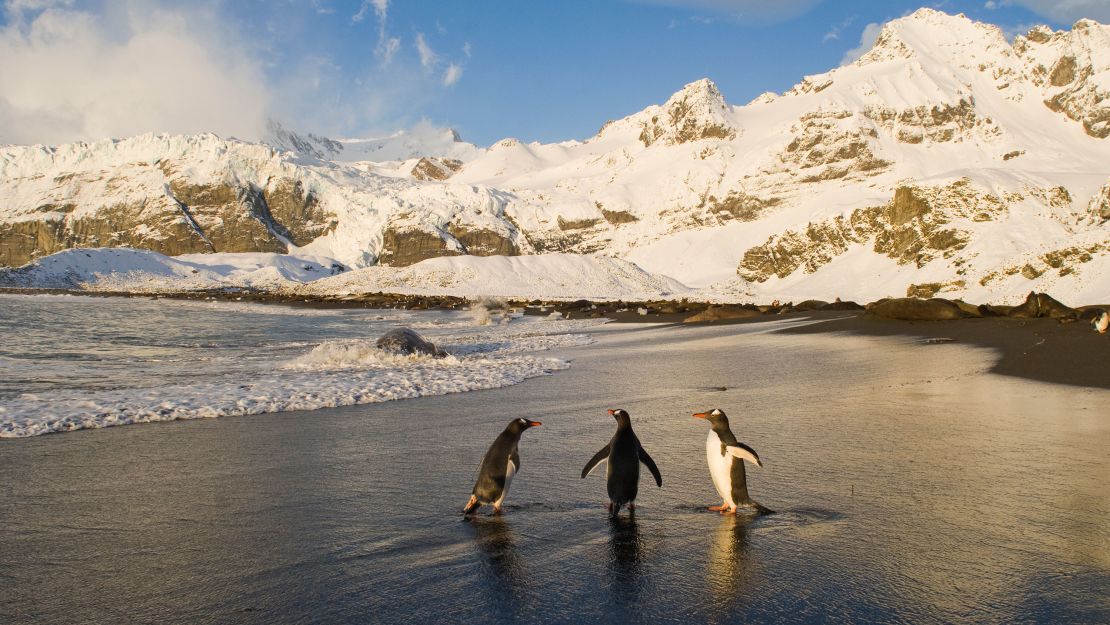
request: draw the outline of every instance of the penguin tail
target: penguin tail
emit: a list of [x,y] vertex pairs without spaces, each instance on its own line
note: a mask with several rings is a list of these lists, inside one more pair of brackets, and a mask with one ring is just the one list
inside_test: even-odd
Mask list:
[[467,515],[471,514],[480,507],[480,503],[475,495],[472,495],[466,504],[463,509],[463,514]]
[[767,515],[774,514],[775,511],[757,502],[753,501],[751,503],[758,513],[762,515]]

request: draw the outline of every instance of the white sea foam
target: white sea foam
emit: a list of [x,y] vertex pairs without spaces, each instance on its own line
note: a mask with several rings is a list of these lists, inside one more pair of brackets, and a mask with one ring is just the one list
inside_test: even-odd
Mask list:
[[26,394],[0,401],[0,438],[19,438],[80,429],[139,423],[317,409],[503,387],[569,367],[567,360],[535,353],[589,344],[590,336],[579,333],[544,333],[580,330],[596,325],[597,321],[552,324],[538,321],[462,329],[439,327],[446,334],[430,337],[450,353],[444,358],[388,354],[376,348],[372,339],[334,339],[315,344],[308,351],[253,376],[139,388],[99,390],[59,390],[44,394]]

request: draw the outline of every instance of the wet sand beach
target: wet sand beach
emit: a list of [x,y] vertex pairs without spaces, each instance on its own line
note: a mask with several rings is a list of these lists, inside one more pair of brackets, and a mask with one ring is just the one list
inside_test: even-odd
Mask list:
[[[999,352],[964,342],[924,342],[904,336],[860,336],[851,319],[779,331],[789,322],[695,326],[612,324],[592,332],[596,343],[561,351],[571,368],[505,388],[334,409],[128,426],[0,442],[0,568],[5,576],[0,621],[16,623],[169,623],[732,622],[1104,622],[1110,619],[1110,458],[1110,391],[1052,384],[990,373]],[[689,415],[716,406],[728,412],[738,438],[756,449],[766,466],[748,471],[752,496],[778,513],[763,517],[725,517],[704,509],[718,502],[705,465],[705,424]],[[638,512],[612,522],[606,517],[603,475],[578,478],[582,465],[613,434],[606,408],[624,408],[664,476],[661,490],[643,473]],[[502,517],[461,518],[481,455],[509,420],[520,415],[544,421],[521,440],[522,464]]]

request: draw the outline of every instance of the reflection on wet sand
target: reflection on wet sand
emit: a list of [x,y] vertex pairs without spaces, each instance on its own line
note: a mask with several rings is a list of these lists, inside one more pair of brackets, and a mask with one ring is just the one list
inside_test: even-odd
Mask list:
[[631,515],[610,517],[609,566],[615,598],[620,605],[634,603],[639,599],[643,570],[643,541],[635,516]]
[[737,515],[721,515],[720,523],[713,533],[707,560],[706,575],[706,586],[711,594],[714,615],[723,621],[728,621],[729,610],[742,603],[741,599],[751,593],[747,588],[751,573],[752,564],[746,552],[749,545],[749,526],[757,519],[759,515],[742,513]]
[[483,584],[500,603],[505,602],[514,608],[518,608],[527,584],[524,568],[524,563],[518,552],[511,526],[500,516],[472,518],[469,522],[475,531],[475,542],[482,556],[481,576]]

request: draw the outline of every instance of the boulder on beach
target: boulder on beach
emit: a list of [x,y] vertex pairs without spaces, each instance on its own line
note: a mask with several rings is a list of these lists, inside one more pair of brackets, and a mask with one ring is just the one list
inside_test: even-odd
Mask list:
[[826,301],[812,299],[803,301],[793,306],[794,310],[799,311],[822,310],[826,309],[830,304]]
[[958,305],[948,299],[934,298],[928,300],[913,298],[891,298],[880,301],[868,306],[867,309],[870,313],[882,318],[917,321],[950,320],[963,318],[967,316]]
[[390,353],[404,355],[420,354],[441,358],[447,356],[446,352],[438,348],[415,331],[406,327],[391,329],[381,336],[376,342],[377,348]]
[[1045,293],[1036,293],[1031,291],[1023,304],[1015,307],[1009,311],[1008,316],[1018,318],[1040,318],[1044,317],[1065,320],[1076,320],[1080,312],[1061,303]]
[[729,306],[710,306],[703,311],[692,315],[683,319],[683,323],[707,322],[746,318],[758,317],[762,315],[759,309],[753,306]]

